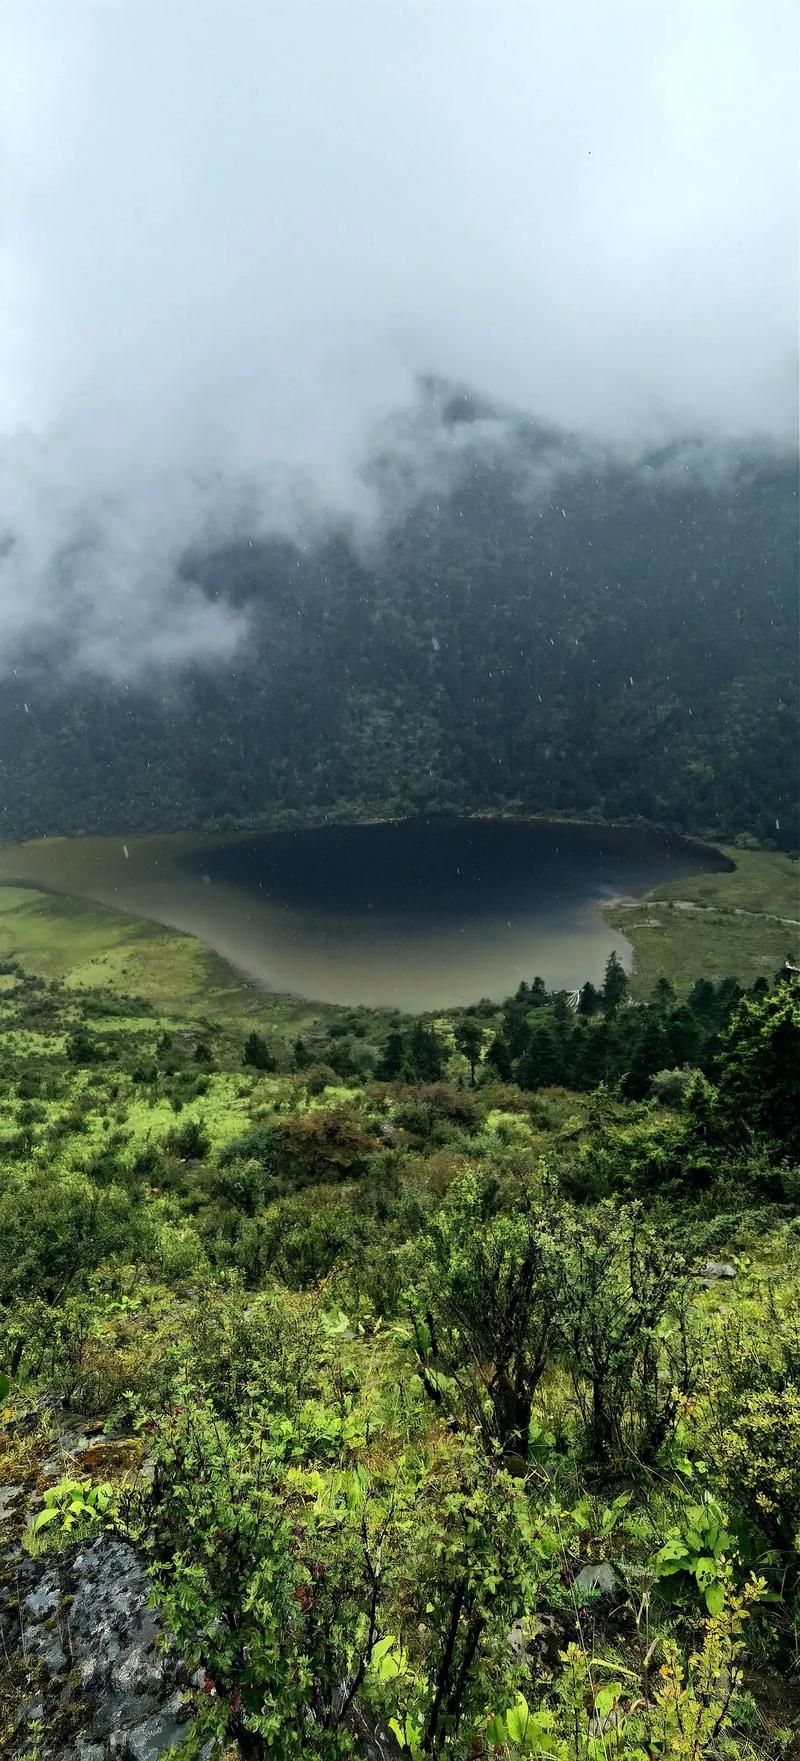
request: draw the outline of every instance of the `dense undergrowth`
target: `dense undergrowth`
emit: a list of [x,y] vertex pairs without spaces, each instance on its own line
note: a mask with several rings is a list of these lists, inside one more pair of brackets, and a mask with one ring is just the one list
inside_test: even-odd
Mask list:
[[[800,999],[791,975],[742,995],[736,982],[698,982],[682,1002],[664,981],[646,1004],[629,1002],[624,973],[611,961],[603,990],[551,997],[535,979],[505,1004],[421,1021],[328,1009],[303,1037],[162,1017],[144,1001],[33,979],[10,960],[0,980],[0,1339],[4,1424],[0,1482],[24,1485],[27,1549],[56,1551],[106,1528],[122,1530],[146,1556],[167,1629],[203,1678],[188,1755],[204,1745],[313,1761],[352,1754],[595,1758],[771,1758],[799,1752],[800,1365],[798,1196]],[[90,1471],[47,1475],[54,1440],[80,1414],[99,1425]]]

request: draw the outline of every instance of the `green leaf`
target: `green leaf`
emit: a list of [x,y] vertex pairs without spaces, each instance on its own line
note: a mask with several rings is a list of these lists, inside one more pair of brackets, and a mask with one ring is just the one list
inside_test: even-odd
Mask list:
[[0,1400],[4,1400],[9,1393],[11,1388],[11,1379],[7,1373],[0,1371]]
[[402,1724],[395,1718],[389,1719],[389,1728],[402,1748],[409,1749],[413,1756],[420,1754],[421,1728],[407,1715]]
[[506,1726],[509,1739],[522,1747],[525,1742],[530,1721],[530,1711],[524,1695],[520,1694],[516,1702],[506,1713]]
[[672,1575],[680,1571],[693,1569],[694,1561],[691,1555],[687,1551],[682,1540],[675,1539],[666,1543],[658,1553],[656,1560],[659,1576],[665,1576]]
[[406,1671],[407,1663],[406,1654],[394,1635],[388,1635],[374,1644],[370,1658],[370,1667],[379,1681],[386,1682],[395,1679]]
[[33,1525],[34,1532],[36,1532],[46,1525],[53,1521],[58,1519],[60,1513],[57,1507],[52,1506],[39,1512],[34,1520]]
[[599,1690],[595,1696],[595,1709],[601,1719],[606,1719],[617,1703],[622,1691],[622,1684],[618,1682],[613,1682]]
[[723,1585],[718,1579],[706,1586],[705,1593],[705,1602],[707,1610],[712,1616],[720,1613],[724,1605],[725,1598]]

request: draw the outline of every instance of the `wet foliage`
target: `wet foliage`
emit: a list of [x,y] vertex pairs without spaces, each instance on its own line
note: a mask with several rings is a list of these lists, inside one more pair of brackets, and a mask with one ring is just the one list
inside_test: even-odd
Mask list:
[[[800,1715],[797,1654],[800,1397],[796,1103],[800,1001],[792,973],[750,989],[700,978],[680,1000],[666,981],[637,1003],[613,958],[602,987],[554,996],[534,978],[503,1005],[420,1020],[322,1009],[305,1029],[301,1057],[288,1022],[261,1035],[246,1022],[168,1019],[131,998],[33,982],[13,960],[4,975],[0,1072],[0,1348],[5,1528],[38,1560],[119,1537],[145,1562],[163,1622],[195,1686],[184,1751],[296,1758],[554,1755],[564,1761],[770,1761],[796,1752]],[[14,1695],[3,1704],[9,1753],[24,1754],[32,1662],[16,1656]],[[60,1753],[45,1724],[35,1735],[43,1758]],[[93,1444],[70,1458],[71,1425]]]

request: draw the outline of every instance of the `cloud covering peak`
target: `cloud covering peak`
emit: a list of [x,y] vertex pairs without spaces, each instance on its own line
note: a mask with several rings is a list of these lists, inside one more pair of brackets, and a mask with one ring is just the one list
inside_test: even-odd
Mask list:
[[311,0],[189,7],[165,0],[39,0],[35,7],[9,0],[2,28],[6,185],[0,316],[0,530],[8,534],[0,571],[0,610],[8,655],[67,615],[80,620],[84,661],[110,671],[232,647],[241,631],[234,617],[187,586],[173,592],[177,563],[188,545],[240,529],[293,531],[309,516],[370,520],[363,465],[394,412],[412,408],[420,374],[437,373],[552,422],[631,449],[689,433],[726,442],[756,435],[782,447],[796,441],[796,8],[786,0],[681,0],[667,9],[629,0],[505,0]]

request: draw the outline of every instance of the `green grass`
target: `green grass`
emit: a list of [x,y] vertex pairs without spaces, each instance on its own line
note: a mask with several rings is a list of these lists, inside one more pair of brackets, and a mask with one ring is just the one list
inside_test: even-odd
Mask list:
[[716,982],[730,975],[749,985],[759,976],[771,980],[788,955],[797,959],[800,943],[800,865],[782,853],[745,851],[721,847],[736,866],[732,872],[702,875],[661,885],[636,904],[607,907],[603,912],[604,920],[631,943],[634,951],[633,994],[647,996],[658,977],[666,976],[680,993],[687,991],[700,974]]
[[800,863],[782,852],[748,851],[721,845],[722,853],[736,864],[733,872],[700,875],[689,881],[670,882],[656,888],[649,897],[655,899],[681,899],[716,905],[726,910],[742,909],[751,912],[765,913],[797,921],[800,917]]
[[[303,1035],[329,1011],[322,1005],[257,991],[220,957],[191,935],[95,903],[25,887],[0,885],[0,959],[15,958],[28,973],[50,980],[55,979],[74,991],[94,990],[148,1001],[164,1020],[177,1016],[235,1027],[254,1026],[282,1034]],[[136,1027],[136,1017],[125,1013],[119,1017],[119,1026]],[[0,978],[4,990],[14,990],[13,975]]]
[[49,895],[30,888],[0,887],[0,957],[15,957],[27,971],[77,989],[94,988],[142,996],[153,1003],[187,1003],[206,994],[208,974],[205,949],[188,937],[154,924],[141,922],[102,906],[62,896]]

